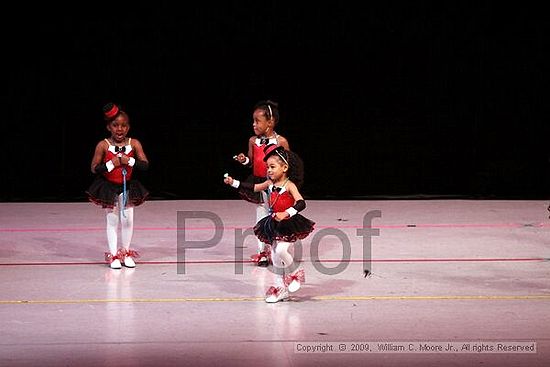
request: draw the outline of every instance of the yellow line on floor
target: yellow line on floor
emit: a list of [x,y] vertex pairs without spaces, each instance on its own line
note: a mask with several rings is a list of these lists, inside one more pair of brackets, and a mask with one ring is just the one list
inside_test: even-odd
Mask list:
[[[450,295],[436,296],[340,296],[319,296],[308,298],[313,300],[330,301],[406,301],[423,300],[427,301],[442,300],[550,300],[550,294],[548,295],[480,295],[476,296],[460,295],[454,296]],[[0,300],[0,305],[15,304],[76,304],[99,303],[171,303],[194,302],[238,302],[263,301],[264,297],[235,297],[233,298],[147,298],[142,299],[138,298],[120,299],[96,299],[38,300]]]

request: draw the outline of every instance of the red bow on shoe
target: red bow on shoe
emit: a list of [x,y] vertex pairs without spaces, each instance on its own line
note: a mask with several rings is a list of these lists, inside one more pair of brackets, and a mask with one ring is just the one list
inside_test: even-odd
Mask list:
[[273,295],[277,296],[278,295],[280,291],[279,288],[272,286],[266,291],[266,296],[270,296]]
[[271,250],[270,246],[267,246],[267,244],[265,250],[257,254],[251,255],[251,258],[253,262],[258,263],[262,258],[266,258],[269,264],[270,262],[271,264]]
[[260,252],[260,253],[252,255],[251,256],[251,260],[256,263],[257,263],[261,260],[260,259],[264,257],[267,258],[267,254],[264,252]]
[[119,254],[119,252],[116,252],[118,253],[114,255],[109,252],[105,252],[105,261],[109,263],[109,264],[113,262],[113,261],[117,259],[120,260],[122,259]]
[[301,269],[299,270],[293,274],[285,275],[284,278],[284,284],[287,286],[295,280],[299,282],[300,283],[304,283],[305,281],[305,273],[304,269]]
[[120,249],[119,249],[115,255],[114,255],[109,252],[105,252],[105,261],[109,263],[109,264],[113,262],[113,261],[117,259],[123,261],[125,257],[139,258],[140,256],[138,252],[132,249],[128,249],[128,250],[122,248]]
[[138,252],[132,249],[127,249],[129,250],[124,249],[120,249],[119,251],[120,255],[118,256],[126,257],[139,258],[140,256]]

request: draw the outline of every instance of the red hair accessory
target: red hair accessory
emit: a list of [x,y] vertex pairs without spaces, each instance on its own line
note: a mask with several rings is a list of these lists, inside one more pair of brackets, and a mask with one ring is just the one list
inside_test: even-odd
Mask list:
[[116,116],[120,111],[117,105],[113,103],[108,103],[110,104],[105,105],[103,109],[104,114],[106,118],[110,119]]
[[266,162],[268,158],[273,155],[278,155],[287,165],[289,164],[285,150],[282,146],[278,146],[275,144],[268,144],[264,149],[264,153],[265,155],[263,159]]
[[278,145],[274,144],[268,144],[264,149],[264,161],[266,161],[269,156],[271,156],[278,147]]

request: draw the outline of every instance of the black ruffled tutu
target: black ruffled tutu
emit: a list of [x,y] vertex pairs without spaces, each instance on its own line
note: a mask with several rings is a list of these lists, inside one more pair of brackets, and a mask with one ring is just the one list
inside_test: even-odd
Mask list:
[[270,216],[265,217],[259,221],[254,227],[254,232],[258,239],[264,243],[273,244],[274,241],[294,242],[308,236],[314,229],[315,222],[312,221],[299,214],[296,214],[288,219],[277,221]]
[[[253,189],[247,188],[243,188],[243,185],[241,184],[238,189],[238,194],[242,199],[252,203],[259,204],[263,203],[262,195],[261,192],[254,192]],[[265,182],[268,178],[250,175],[244,182],[254,185],[255,184]]]
[[[123,192],[123,185],[116,184],[109,181],[102,175],[97,175],[95,179],[86,192],[90,201],[105,208],[114,208],[118,201],[118,196]],[[132,179],[126,183],[127,194],[128,196],[126,206],[131,207],[139,206],[148,198],[149,194],[148,190],[136,179]]]

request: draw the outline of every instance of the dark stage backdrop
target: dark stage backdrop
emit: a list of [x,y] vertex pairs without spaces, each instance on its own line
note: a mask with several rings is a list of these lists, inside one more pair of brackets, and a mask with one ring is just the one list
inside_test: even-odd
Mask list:
[[540,9],[525,7],[506,8],[499,3],[440,3],[413,2],[404,5],[296,4],[274,1],[192,5],[137,4],[121,8],[94,3],[81,10],[70,9],[34,8],[3,15],[4,74],[3,159],[1,201],[80,201],[93,177],[88,168],[96,142],[107,136],[101,114],[102,105],[110,101],[121,104],[131,117],[131,136],[141,139],[152,166],[140,178],[157,199],[237,199],[236,193],[222,183],[224,172],[243,177],[250,173],[232,161],[231,156],[247,149],[247,140],[252,134],[252,106],[261,99],[272,99],[280,103],[281,119],[278,132],[288,137],[292,149],[301,155],[306,166],[305,197],[315,199],[384,198],[546,198],[548,192],[547,113],[549,17]]

